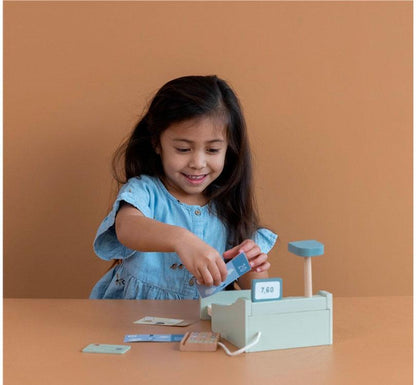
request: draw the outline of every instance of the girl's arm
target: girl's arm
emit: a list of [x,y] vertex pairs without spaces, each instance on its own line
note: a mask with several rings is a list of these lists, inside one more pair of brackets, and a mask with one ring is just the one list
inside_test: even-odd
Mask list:
[[267,271],[259,273],[251,271],[241,276],[238,280],[238,285],[241,289],[245,290],[247,289],[251,289],[251,283],[253,279],[264,279],[269,277],[267,276],[269,276]]
[[224,261],[216,250],[207,244],[191,232],[182,227],[171,225],[146,217],[136,208],[128,204],[124,204],[117,213],[115,224],[116,235],[120,243],[131,249],[146,252],[176,252],[184,265],[192,275],[193,274],[200,283],[208,286],[217,285],[224,281],[227,275],[227,270]]

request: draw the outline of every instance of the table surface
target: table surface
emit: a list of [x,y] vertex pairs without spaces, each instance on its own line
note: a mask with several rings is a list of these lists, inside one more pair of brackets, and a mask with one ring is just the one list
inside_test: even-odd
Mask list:
[[[372,297],[340,298],[334,297],[334,345],[250,353],[230,357],[220,348],[215,352],[179,352],[179,343],[132,343],[129,351],[122,355],[90,354],[81,352],[82,348],[91,343],[122,344],[125,334],[182,334],[187,331],[210,330],[210,321],[200,321],[199,316],[199,301],[80,300],[64,299],[3,299],[4,385],[87,384],[160,384],[164,383],[175,384],[257,384],[324,385],[360,384],[373,385],[412,384],[413,351],[412,346],[412,297]],[[193,324],[182,328],[142,325],[132,323],[145,316],[152,316],[194,320]]]

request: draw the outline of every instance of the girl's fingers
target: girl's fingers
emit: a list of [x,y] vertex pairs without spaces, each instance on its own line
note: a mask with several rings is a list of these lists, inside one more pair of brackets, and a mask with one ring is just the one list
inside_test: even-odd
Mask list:
[[227,268],[223,260],[222,259],[218,259],[216,262],[218,270],[219,270],[220,275],[221,279],[221,282],[225,281],[226,278],[228,274]]
[[249,250],[245,252],[246,255],[248,260],[250,261],[256,258],[260,255],[261,255],[261,250],[259,246],[255,244],[254,245],[250,250]]
[[[215,263],[210,267],[209,271],[213,281],[212,282],[213,285],[217,286],[221,284],[221,274],[219,269],[217,265]],[[209,284],[208,286],[210,286]]]
[[271,265],[270,266],[270,262],[264,262],[266,263],[262,263],[264,264],[260,266],[255,270],[259,273],[263,272],[261,271],[266,271],[270,269]]
[[203,282],[204,285],[209,286],[215,285],[216,286],[220,285],[222,281],[222,275],[219,268],[216,263],[212,263],[207,266],[198,268],[198,269],[201,274]]
[[198,268],[199,271],[201,276],[202,282],[201,280],[197,280],[202,284],[208,286],[212,286],[213,284],[213,280],[212,276],[207,267],[202,267],[204,268]]
[[267,261],[268,257],[268,255],[263,253],[260,253],[259,255],[251,260],[250,261],[250,265],[254,271],[255,270]]
[[225,259],[229,259],[233,258],[242,252],[246,253],[250,251],[253,247],[253,246],[257,246],[253,240],[249,239],[247,239],[238,245],[226,251],[225,251],[223,255]]
[[241,244],[240,244],[224,252],[223,255],[225,259],[231,259],[238,255],[240,250]]
[[194,275],[195,278],[197,283],[199,284],[203,284],[203,280],[202,275],[198,272],[200,271],[196,271]]
[[254,269],[252,269],[256,272],[264,272],[270,269],[271,265],[269,262],[265,262],[265,263],[259,266]]
[[254,241],[250,239],[246,239],[239,245],[238,250],[239,253],[242,252],[246,253],[250,251],[253,247],[257,246],[255,242]]

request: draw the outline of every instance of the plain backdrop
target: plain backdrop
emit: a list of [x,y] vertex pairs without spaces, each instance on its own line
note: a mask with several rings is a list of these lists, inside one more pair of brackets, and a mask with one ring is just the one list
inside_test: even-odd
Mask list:
[[157,89],[170,79],[180,76],[216,74],[228,81],[239,95],[246,116],[255,163],[255,186],[262,222],[280,235],[279,245],[268,255],[272,264],[270,275],[282,278],[284,296],[303,294],[303,261],[286,250],[289,241],[315,239],[325,244],[325,254],[313,260],[314,291],[327,290],[338,296],[412,295],[412,2],[271,2],[35,2],[4,1],[4,297],[46,297],[85,298],[109,265],[94,255],[92,245],[96,230],[111,204],[115,192],[110,167],[112,153],[130,131]]

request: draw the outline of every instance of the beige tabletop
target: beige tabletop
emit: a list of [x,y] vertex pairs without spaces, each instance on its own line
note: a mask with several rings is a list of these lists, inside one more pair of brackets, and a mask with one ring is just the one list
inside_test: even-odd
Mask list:
[[[90,343],[123,344],[124,334],[180,334],[192,330],[209,330],[210,322],[199,320],[199,306],[197,301],[161,301],[34,299],[5,299],[3,312],[4,332],[4,385],[20,385],[109,384],[114,385],[137,384],[238,384],[337,385],[348,384],[403,385],[412,384],[412,297],[335,298],[334,303],[334,342],[332,346],[325,346],[251,353],[229,358],[221,348],[214,352],[192,353],[179,351],[179,343],[132,343],[129,351],[123,355],[111,355],[82,353],[81,349]],[[145,316],[192,319],[194,323],[184,328],[141,325],[132,323]]]

